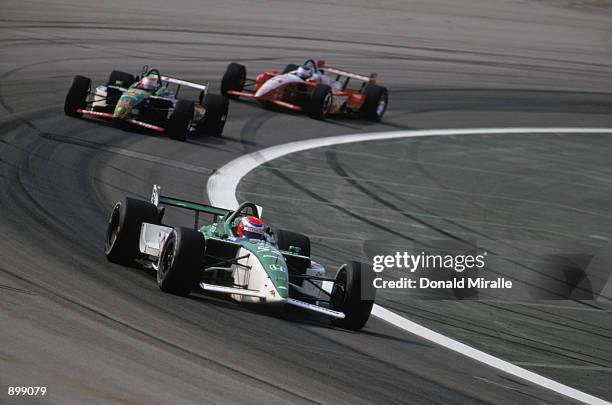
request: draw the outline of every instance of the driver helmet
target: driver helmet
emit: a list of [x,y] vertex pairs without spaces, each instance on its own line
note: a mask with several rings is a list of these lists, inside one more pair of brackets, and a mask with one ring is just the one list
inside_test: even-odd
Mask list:
[[309,78],[313,75],[313,70],[310,66],[306,65],[302,65],[298,67],[297,71],[297,75],[301,78],[305,80]]
[[253,216],[246,216],[241,219],[239,224],[237,228],[237,235],[240,237],[244,237],[252,239],[264,239],[264,225],[262,221],[258,218]]
[[155,90],[158,88],[159,82],[157,76],[154,75],[150,75],[145,77],[141,80],[140,86],[142,89],[149,90]]

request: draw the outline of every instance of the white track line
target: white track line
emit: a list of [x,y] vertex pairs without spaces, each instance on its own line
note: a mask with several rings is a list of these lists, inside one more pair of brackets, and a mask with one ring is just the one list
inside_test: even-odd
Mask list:
[[[590,134],[605,134],[612,135],[612,128],[586,128],[552,127],[540,128],[493,128],[426,130],[402,131],[345,135],[299,141],[271,147],[242,156],[228,163],[216,171],[207,181],[207,194],[212,205],[233,209],[239,205],[236,196],[236,190],[242,178],[257,167],[270,161],[290,154],[306,150],[343,144],[370,141],[429,136],[481,135],[494,134],[516,135],[525,134],[556,134],[567,133]],[[611,404],[608,402],[545,377],[488,354],[436,332],[392,312],[376,304],[372,311],[373,315],[404,330],[482,363],[563,395],[590,404]]]

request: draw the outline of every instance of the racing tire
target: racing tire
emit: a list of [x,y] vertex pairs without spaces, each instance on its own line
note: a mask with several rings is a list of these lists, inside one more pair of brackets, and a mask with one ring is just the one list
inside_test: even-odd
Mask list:
[[330,299],[330,308],[345,313],[345,319],[333,318],[332,323],[336,326],[347,329],[356,331],[362,329],[369,318],[374,302],[376,291],[373,285],[374,273],[370,267],[358,262],[353,261],[341,268],[336,277]]
[[173,230],[166,240],[162,249],[157,266],[157,282],[160,289],[165,292],[182,296],[186,296],[196,288],[204,265],[205,249],[205,238],[200,232],[192,229],[179,227]]
[[140,234],[143,222],[160,225],[160,218],[156,206],[150,202],[127,197],[116,203],[110,215],[106,233],[105,244],[105,254],[107,259],[111,262],[123,265],[132,265],[134,260],[142,256],[139,248]]
[[279,249],[285,251],[289,251],[289,248],[292,246],[299,248],[300,250],[299,254],[303,256],[310,257],[311,250],[311,246],[310,239],[305,235],[298,233],[290,231],[280,229],[276,229],[274,232],[274,236],[277,243]]
[[81,113],[77,112],[78,109],[84,109],[86,104],[87,97],[90,91],[91,85],[91,81],[89,78],[78,75],[74,77],[71,85],[65,99],[64,111],[67,116],[76,117],[82,117]]
[[329,85],[318,83],[315,87],[306,105],[306,111],[309,117],[320,120],[323,120],[330,111],[332,103],[332,90]]
[[203,121],[198,127],[201,132],[208,135],[221,136],[226,122],[229,106],[229,101],[227,98],[217,94],[208,94],[205,99],[201,102],[205,110],[205,115]]
[[110,73],[107,85],[117,86],[124,88],[129,88],[136,80],[135,76],[129,73],[124,72],[115,70]]
[[186,140],[191,121],[194,115],[194,103],[191,101],[179,99],[174,106],[174,110],[167,122],[166,129],[167,134],[173,139],[181,141],[185,141]]
[[380,122],[387,108],[388,102],[388,92],[386,88],[376,85],[367,85],[363,92],[365,99],[364,103],[359,111],[360,115],[365,119],[376,122]]
[[246,80],[246,67],[243,65],[235,63],[230,63],[227,68],[221,82],[221,91],[222,95],[235,99],[239,97],[234,95],[229,95],[227,92],[231,90],[236,91],[242,91],[244,87]]
[[298,69],[299,65],[295,64],[287,64],[282,73],[285,74]]

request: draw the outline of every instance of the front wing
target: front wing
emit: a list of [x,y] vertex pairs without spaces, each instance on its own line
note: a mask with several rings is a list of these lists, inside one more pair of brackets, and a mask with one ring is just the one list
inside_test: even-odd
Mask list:
[[[161,133],[165,132],[165,128],[160,127],[144,122],[133,119],[124,119],[123,121],[155,131]],[[77,109],[78,113],[86,115],[100,118],[105,119],[113,119],[113,114],[83,109]]]

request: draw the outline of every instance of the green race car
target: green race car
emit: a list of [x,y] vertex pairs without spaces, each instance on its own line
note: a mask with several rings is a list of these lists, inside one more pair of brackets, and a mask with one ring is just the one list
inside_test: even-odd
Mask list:
[[[243,203],[235,211],[160,195],[160,187],[154,186],[151,201],[126,198],[116,203],[110,215],[105,242],[105,255],[110,262],[126,265],[138,264],[156,270],[158,286],[162,291],[185,296],[195,291],[224,294],[237,301],[280,310],[289,305],[328,316],[336,326],[354,330],[360,330],[367,322],[375,300],[374,274],[369,266],[358,262],[343,264],[331,278],[322,265],[310,258],[310,238],[298,233],[265,227],[261,219],[261,208],[249,202]],[[187,209],[195,212],[194,228],[173,227],[162,223],[165,209],[162,205]],[[212,223],[199,227],[199,216],[202,213],[212,216]]]
[[[75,76],[65,99],[64,111],[66,115],[74,117],[88,116],[97,118],[113,120],[118,126],[136,125],[161,133],[166,133],[172,138],[185,141],[189,133],[196,132],[220,136],[225,125],[229,106],[228,99],[220,95],[208,93],[208,84],[198,84],[162,75],[157,69],[150,69],[145,65],[140,78],[118,70],[112,72],[106,85],[100,85],[92,92],[91,87],[91,80],[83,76]],[[195,101],[179,98],[178,94],[182,86],[199,90],[199,98]],[[174,90],[170,90],[170,85],[176,86]]]

